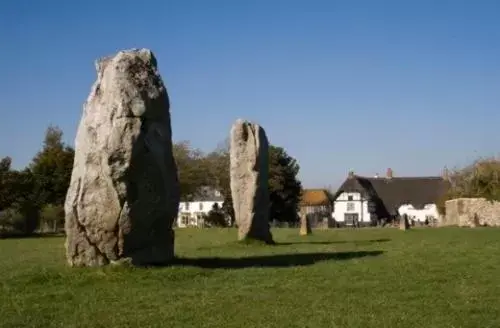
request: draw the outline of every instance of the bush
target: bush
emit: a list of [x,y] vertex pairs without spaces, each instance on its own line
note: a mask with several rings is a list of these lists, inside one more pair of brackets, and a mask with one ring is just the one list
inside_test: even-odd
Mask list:
[[229,222],[228,221],[226,216],[222,210],[216,202],[213,207],[205,217],[204,220],[205,224],[210,227],[227,227]]
[[9,208],[0,212],[0,236],[20,235],[24,234],[25,220],[24,216],[18,209],[14,208]]

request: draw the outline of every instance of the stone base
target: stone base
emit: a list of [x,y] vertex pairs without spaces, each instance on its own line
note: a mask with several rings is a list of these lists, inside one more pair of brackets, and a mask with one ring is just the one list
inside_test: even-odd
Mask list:
[[138,250],[123,257],[126,258],[130,258],[130,263],[135,266],[159,266],[166,265],[170,263],[174,260],[174,248],[175,234],[173,230],[170,230],[168,234],[162,234],[167,237],[162,239],[164,240],[159,240],[154,244],[149,247]]

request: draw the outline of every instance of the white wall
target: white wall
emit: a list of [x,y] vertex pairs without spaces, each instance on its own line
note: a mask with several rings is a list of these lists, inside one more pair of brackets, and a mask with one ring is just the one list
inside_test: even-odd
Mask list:
[[[196,201],[192,202],[181,202],[179,205],[179,213],[177,219],[177,227],[195,226],[199,226],[204,223],[200,219],[203,214],[208,214],[211,209],[212,209],[214,204],[218,203],[219,207],[222,207],[223,201]],[[182,221],[183,216],[188,217],[188,223]]]
[[403,204],[398,209],[399,216],[400,215],[408,214],[408,219],[412,219],[418,222],[425,222],[426,216],[430,216],[436,218],[434,219],[439,219],[439,215],[436,204],[428,204],[422,209],[416,209],[410,204]]
[[[344,213],[358,213],[359,218],[359,222],[371,222],[370,214],[368,211],[368,201],[362,198],[362,194],[355,192],[347,193],[349,192],[344,192],[338,196],[334,203],[334,211],[331,216],[338,222],[344,222]],[[353,204],[353,208],[349,209],[349,204]],[[348,197],[351,196],[352,200],[350,202]]]

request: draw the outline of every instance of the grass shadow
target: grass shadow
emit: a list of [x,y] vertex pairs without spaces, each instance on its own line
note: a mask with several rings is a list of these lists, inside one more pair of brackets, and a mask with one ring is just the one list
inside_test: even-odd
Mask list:
[[219,269],[223,268],[230,269],[241,269],[255,267],[273,268],[303,266],[312,265],[319,262],[334,260],[348,260],[357,258],[378,256],[384,253],[381,251],[356,251],[355,252],[315,253],[280,254],[276,255],[256,256],[240,258],[223,258],[217,257],[195,258],[176,258],[171,265],[178,266],[190,266],[208,269]]
[[391,239],[385,238],[381,239],[365,240],[349,240],[327,241],[309,241],[287,242],[278,242],[274,245],[280,246],[299,245],[322,245],[341,244],[352,243],[361,244],[365,244],[378,243],[387,242],[391,241]]

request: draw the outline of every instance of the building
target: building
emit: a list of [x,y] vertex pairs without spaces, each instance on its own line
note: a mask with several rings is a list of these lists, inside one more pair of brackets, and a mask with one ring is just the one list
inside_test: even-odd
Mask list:
[[312,227],[325,226],[329,226],[332,210],[332,201],[328,191],[324,189],[304,189],[301,195],[301,199],[299,205],[300,215],[307,215],[310,221]]
[[367,226],[374,225],[385,220],[392,220],[406,214],[410,220],[421,223],[439,219],[437,203],[449,188],[449,181],[440,176],[432,177],[393,177],[393,171],[389,168],[385,177],[369,177],[357,176],[352,171],[334,195],[333,210],[332,216],[338,226]]
[[179,205],[179,213],[176,222],[178,227],[204,227],[204,218],[213,208],[216,203],[220,207],[222,207],[224,199],[220,192],[210,187],[202,187],[192,198],[190,201],[181,201]]

